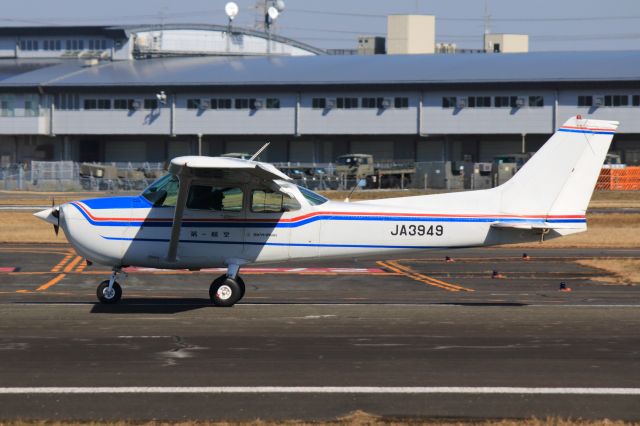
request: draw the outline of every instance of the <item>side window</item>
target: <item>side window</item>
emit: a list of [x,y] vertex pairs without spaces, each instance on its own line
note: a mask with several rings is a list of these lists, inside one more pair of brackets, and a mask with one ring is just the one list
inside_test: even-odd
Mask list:
[[233,187],[228,187],[224,188],[207,185],[191,185],[187,199],[186,207],[190,209],[219,211],[236,212],[242,211],[243,201],[243,194],[241,188]]
[[251,211],[259,213],[278,213],[297,210],[301,208],[300,204],[294,199],[286,195],[269,191],[259,190],[254,190],[252,193]]

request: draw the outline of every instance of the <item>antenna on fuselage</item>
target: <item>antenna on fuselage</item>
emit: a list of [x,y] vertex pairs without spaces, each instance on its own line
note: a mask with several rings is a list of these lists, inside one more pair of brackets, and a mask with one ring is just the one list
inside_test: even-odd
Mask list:
[[252,161],[260,155],[270,144],[270,142],[268,142],[260,148],[249,160],[250,161]]

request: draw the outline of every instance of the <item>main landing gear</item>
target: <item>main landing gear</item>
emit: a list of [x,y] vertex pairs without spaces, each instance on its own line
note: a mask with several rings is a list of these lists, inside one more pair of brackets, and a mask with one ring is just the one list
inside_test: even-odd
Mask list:
[[229,265],[227,273],[219,277],[211,283],[209,294],[214,305],[221,307],[231,307],[245,296],[245,285],[243,279],[238,275],[239,269],[239,265]]
[[[210,298],[214,305],[221,307],[231,307],[245,296],[245,285],[243,279],[238,275],[239,269],[239,265],[230,265],[226,274],[219,277],[212,282],[209,291]],[[116,280],[118,274],[122,272],[120,268],[114,268],[111,275],[110,279],[101,282],[97,289],[97,297],[102,304],[115,304],[119,302],[122,296],[122,289],[120,285]]]

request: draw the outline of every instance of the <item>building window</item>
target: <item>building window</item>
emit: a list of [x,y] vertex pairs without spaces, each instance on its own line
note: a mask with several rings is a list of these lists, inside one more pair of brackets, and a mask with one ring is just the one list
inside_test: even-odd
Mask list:
[[49,42],[48,40],[44,40],[43,45],[43,49],[45,50],[49,50]]
[[442,97],[442,107],[445,108],[456,108],[457,106],[457,101],[456,97]]
[[78,50],[78,40],[72,40],[72,50]]
[[211,108],[214,109],[232,109],[232,99],[228,98],[213,98],[215,99],[211,99]]
[[97,109],[97,100],[95,99],[84,99],[84,109],[87,110],[92,110]]
[[474,108],[475,107],[480,108],[491,107],[491,97],[489,96],[469,96],[468,99],[468,107]]
[[59,105],[56,105],[62,110],[78,110],[80,105],[79,94],[63,94],[65,93],[59,95]]
[[640,106],[640,95],[633,95],[632,98],[632,106]]
[[61,51],[62,49],[62,44],[61,40],[56,40],[55,43],[55,48],[57,51]]
[[107,41],[105,40],[101,40],[100,42],[101,46],[101,50],[106,50],[107,48]]
[[359,99],[356,97],[341,97],[336,99],[337,107],[337,108],[342,109],[355,109],[359,107]]
[[0,96],[0,116],[7,117],[11,117],[15,116],[14,103],[14,95],[5,94]]
[[71,50],[71,41],[69,40],[65,40],[65,49],[67,50]]
[[93,40],[89,40],[88,43],[89,50],[94,50],[94,42]]
[[280,99],[276,98],[267,98],[266,101],[266,108],[269,109],[280,109]]
[[84,40],[78,40],[78,49],[80,50],[84,50]]
[[24,104],[25,116],[39,116],[39,95],[25,95],[24,100]]
[[105,110],[110,110],[111,108],[111,100],[109,99],[98,99],[97,105],[98,109]]
[[372,97],[366,97],[362,98],[362,108],[366,108],[369,109],[373,108],[377,108],[377,105],[376,98]]
[[113,105],[114,105],[114,109],[119,110],[129,110],[133,109],[133,104],[134,100],[132,99],[115,99]]
[[154,110],[158,109],[158,100],[156,99],[151,98],[149,99],[144,99],[144,109],[150,110]]
[[187,109],[192,109],[190,110],[199,109],[200,107],[200,99],[188,99],[187,102]]
[[239,99],[235,99],[235,109],[248,109],[249,107],[249,99],[241,98],[237,98]]
[[544,100],[543,96],[529,96],[529,107],[543,107],[544,105]]
[[312,98],[312,108],[315,109],[325,109],[326,107],[326,98]]
[[582,96],[578,96],[577,106],[580,107],[589,107],[593,106],[593,98],[592,96],[580,95]]
[[605,106],[614,107],[624,106],[628,106],[629,105],[628,100],[628,96],[626,95],[606,95],[604,100]]
[[494,106],[497,108],[502,108],[509,107],[510,105],[508,96],[495,96],[494,99]]
[[33,40],[33,50],[39,50],[39,42],[37,40]]
[[409,98],[407,97],[395,97],[394,100],[394,107],[398,109],[405,109],[409,107]]

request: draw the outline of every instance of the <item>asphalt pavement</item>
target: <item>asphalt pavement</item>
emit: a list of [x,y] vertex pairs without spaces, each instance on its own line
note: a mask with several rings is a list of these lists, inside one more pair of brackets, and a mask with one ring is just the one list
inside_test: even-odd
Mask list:
[[[241,271],[248,288],[245,298],[233,308],[216,308],[208,301],[208,285],[221,271],[166,271],[131,269],[123,283],[123,301],[117,306],[97,305],[94,289],[110,272],[101,266],[88,266],[66,245],[3,245],[0,254],[0,419],[217,419],[332,419],[356,410],[392,417],[517,418],[554,416],[640,420],[640,287],[600,283],[604,272],[575,264],[577,258],[639,258],[640,250],[575,249],[571,250],[528,249],[529,260],[523,260],[522,250],[498,248],[415,253],[387,257],[261,265]],[[564,282],[568,291],[560,291],[560,282]],[[504,278],[492,278],[494,270]]]

